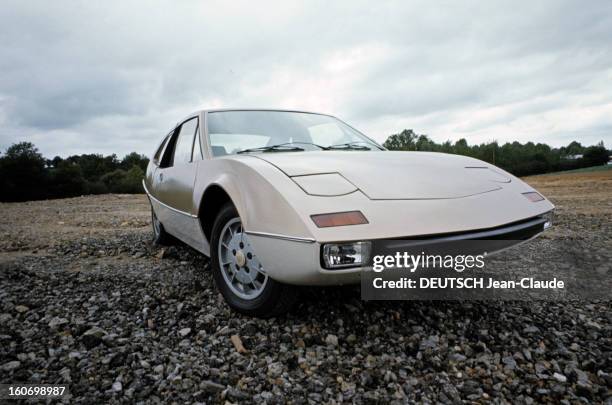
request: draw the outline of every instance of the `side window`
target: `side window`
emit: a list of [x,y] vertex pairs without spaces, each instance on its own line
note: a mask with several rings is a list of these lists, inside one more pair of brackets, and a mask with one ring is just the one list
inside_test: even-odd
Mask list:
[[195,130],[198,122],[197,117],[182,124],[177,135],[172,163],[174,165],[185,163],[189,163],[191,161]]
[[192,161],[200,160],[203,159],[202,149],[201,148],[201,142],[199,133],[198,128],[199,130],[199,125],[196,129],[196,135],[194,139],[194,143]]

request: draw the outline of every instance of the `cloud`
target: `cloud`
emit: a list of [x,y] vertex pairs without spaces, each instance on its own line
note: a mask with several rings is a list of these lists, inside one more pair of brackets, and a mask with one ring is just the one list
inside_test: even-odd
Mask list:
[[46,156],[96,152],[122,155],[134,150],[147,154],[176,121],[193,110],[205,107],[282,107],[334,113],[382,142],[390,134],[410,127],[439,141],[464,137],[470,142],[530,140],[559,146],[575,139],[587,144],[603,140],[612,146],[612,53],[608,44],[612,34],[612,5],[608,1],[578,2],[451,2],[446,4],[426,2],[297,2],[132,2],[8,2],[0,10],[0,149],[20,140],[33,141]]

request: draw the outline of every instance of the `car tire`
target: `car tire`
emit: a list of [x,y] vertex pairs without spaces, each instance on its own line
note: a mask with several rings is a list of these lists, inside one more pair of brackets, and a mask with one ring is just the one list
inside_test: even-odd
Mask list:
[[[213,226],[211,241],[211,266],[214,280],[217,287],[230,307],[238,312],[246,315],[267,318],[277,316],[289,311],[297,299],[296,288],[276,281],[267,276],[260,265],[258,270],[248,268],[254,263],[260,264],[257,257],[252,252],[252,248],[242,230],[242,226],[239,215],[233,204],[228,203],[220,209]],[[227,234],[228,227],[235,226],[238,221],[240,230],[233,235],[231,240],[225,239],[224,246],[220,247],[221,241]],[[261,286],[258,290],[253,279],[252,297],[248,296],[248,277],[254,278],[259,276]],[[240,246],[235,245],[234,237],[240,237]],[[232,262],[232,257],[240,257],[244,260]],[[244,284],[237,279],[241,276],[247,278]],[[221,266],[221,259],[225,256],[226,261],[225,265]],[[236,247],[238,249],[230,249],[227,245]],[[265,277],[265,281],[261,282],[261,277]],[[233,273],[234,277],[230,280],[232,276],[228,273]],[[245,257],[244,251],[248,251]],[[242,285],[243,291],[239,290]]]
[[154,237],[153,242],[158,245],[169,245],[171,242],[171,235],[166,232],[164,227],[157,217],[152,207],[151,208],[151,218]]

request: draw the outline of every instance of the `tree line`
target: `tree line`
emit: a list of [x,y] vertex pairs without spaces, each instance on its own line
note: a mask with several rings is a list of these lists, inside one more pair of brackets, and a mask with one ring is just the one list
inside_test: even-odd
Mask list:
[[548,144],[528,142],[524,144],[518,142],[506,143],[501,145],[494,141],[493,142],[469,145],[465,139],[460,139],[453,143],[449,141],[442,143],[437,143],[430,139],[427,135],[417,134],[410,128],[397,134],[392,135],[382,144],[386,148],[392,150],[441,152],[469,156],[495,165],[517,176],[524,176],[576,169],[607,164],[612,153],[604,147],[603,141],[595,145],[586,147],[575,141],[566,146],[558,148],[551,148]]
[[143,189],[141,184],[149,159],[143,155],[133,152],[120,159],[114,154],[107,156],[96,154],[86,154],[69,156],[65,159],[57,156],[49,160],[44,158],[35,146],[27,141],[11,145],[0,158],[0,201],[22,201],[42,199],[71,197],[89,194],[120,193],[142,193]]
[[[57,156],[52,159],[45,159],[35,146],[27,141],[11,145],[0,158],[0,201],[22,201],[42,199],[71,197],[89,194],[118,193],[140,193],[144,191],[141,184],[149,159],[144,155],[133,152],[120,159],[114,154],[107,156],[96,154],[75,155],[64,158]],[[601,141],[598,145],[586,147],[577,142],[572,142],[567,147],[553,148],[545,144],[529,142],[525,144],[516,142],[500,145],[496,142],[485,143],[470,146],[464,138],[454,142],[436,143],[426,135],[417,135],[413,130],[409,129],[390,136],[383,144],[389,150],[420,151],[430,151],[466,155],[494,164],[517,176],[523,176],[607,164],[610,154]]]

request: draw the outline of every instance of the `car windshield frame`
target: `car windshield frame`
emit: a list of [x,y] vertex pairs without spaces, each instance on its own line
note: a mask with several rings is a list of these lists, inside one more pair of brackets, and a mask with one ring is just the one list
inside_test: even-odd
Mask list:
[[[212,158],[230,155],[273,152],[282,153],[301,151],[382,151],[387,150],[375,141],[341,120],[331,115],[311,112],[288,110],[273,110],[239,109],[237,110],[212,110],[206,111],[206,136],[210,150],[210,154]],[[325,127],[322,133],[313,132],[316,127],[320,129],[326,126],[329,133],[325,133]],[[224,135],[237,137],[232,140],[221,140]],[[329,136],[329,142],[324,141]],[[280,145],[284,148],[274,148]]]

